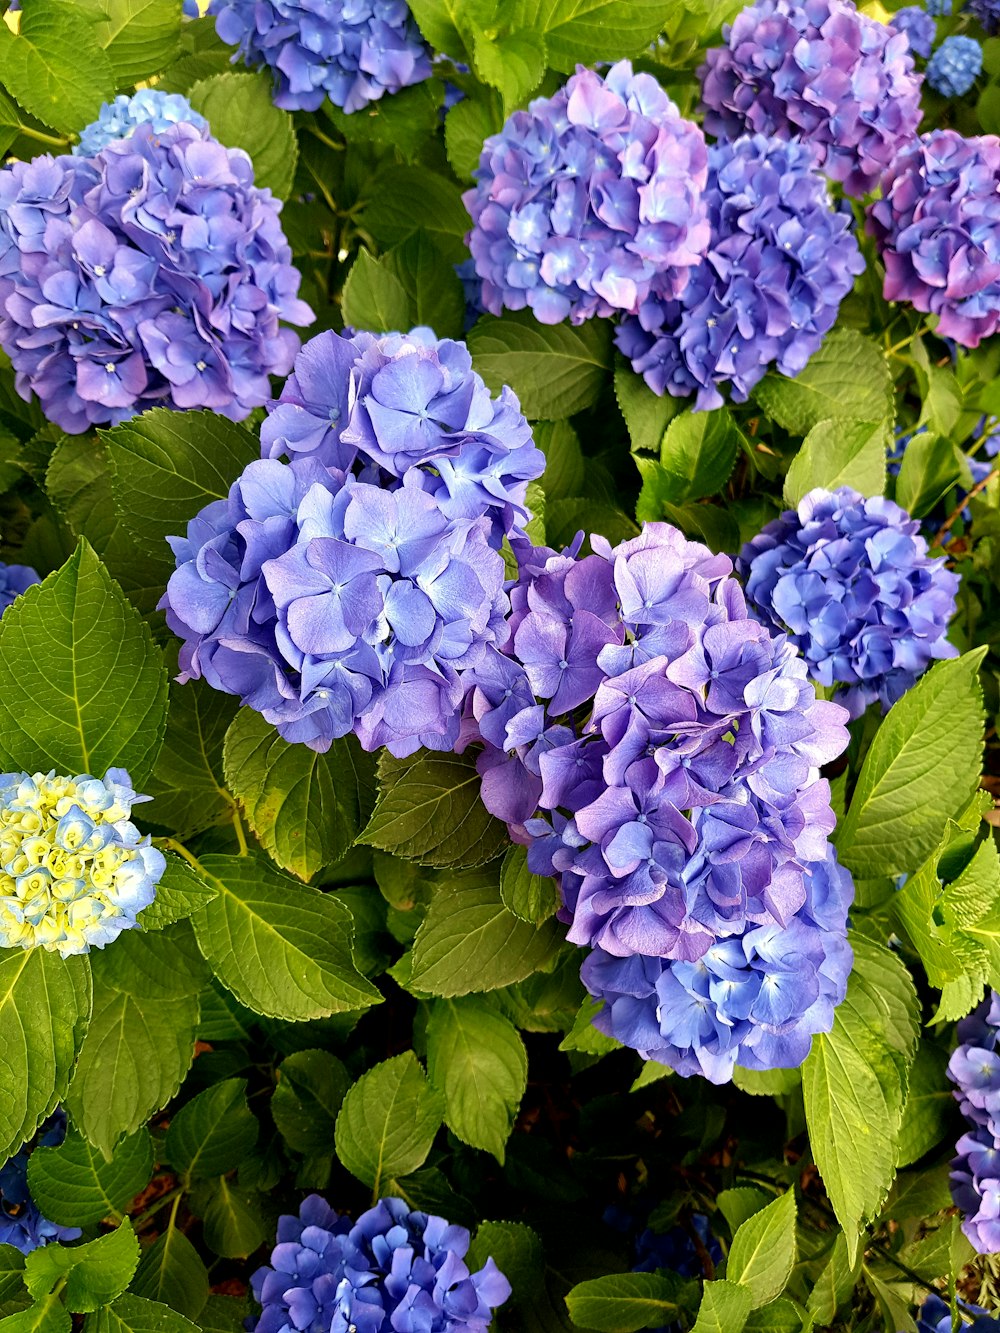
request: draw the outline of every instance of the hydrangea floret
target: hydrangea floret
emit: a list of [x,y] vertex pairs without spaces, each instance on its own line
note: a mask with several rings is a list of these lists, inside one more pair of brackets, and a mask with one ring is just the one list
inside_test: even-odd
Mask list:
[[163,601],[170,627],[185,640],[180,656],[182,679],[201,677],[261,712],[287,738],[322,750],[353,729],[364,747],[406,756],[420,746],[449,750],[458,736],[465,673],[508,638],[501,540],[527,517],[523,499],[528,477],[538,475],[545,463],[509,390],[492,400],[463,346],[418,330],[409,335],[321,335],[303,350],[281,399],[261,432],[265,458],[248,466],[225,500],[211,503],[190,523],[186,538],[171,541],[178,564]]
[[895,12],[891,17],[892,26],[898,31],[905,33],[914,54],[925,59],[929,57],[936,37],[936,23],[933,15],[919,5],[909,5]]
[[252,1293],[263,1308],[254,1333],[389,1333],[487,1333],[495,1310],[510,1296],[510,1284],[491,1259],[473,1273],[464,1261],[470,1245],[470,1232],[437,1216],[411,1210],[400,1198],[383,1198],[355,1222],[333,1211],[321,1196],[313,1194],[302,1203],[298,1215],[282,1215],[270,1264],[258,1269],[251,1278]]
[[6,564],[0,561],[0,615],[7,611],[17,597],[24,593],[28,588],[41,582],[39,575],[32,567],[18,564]]
[[277,0],[211,0],[207,13],[215,17],[217,34],[223,42],[238,48],[233,60],[241,58],[252,67],[267,67],[274,77],[274,104],[288,110],[317,110],[326,99],[351,114],[384,96],[421,82],[431,76],[431,58],[405,0]]
[[869,210],[869,227],[876,238],[885,268],[884,294],[887,301],[907,301],[921,311],[938,316],[936,333],[971,348],[1000,328],[1000,138],[990,135],[967,138],[952,130],[934,130],[906,146],[884,176],[882,196]]
[[629,61],[619,61],[603,76],[582,66],[553,97],[536,99],[509,117],[500,133],[486,140],[475,176],[477,184],[463,196],[474,225],[467,239],[482,285],[481,302],[492,314],[529,307],[541,323],[578,322],[619,312],[636,313],[649,295],[676,296],[708,246],[709,230],[702,193],[707,179],[707,151],[702,131],[685,118],[650,74],[635,74]]
[[983,52],[980,43],[973,38],[959,33],[946,38],[934,52],[927,65],[926,76],[928,84],[941,95],[950,98],[962,97],[969,92],[981,72],[983,63]]
[[956,1146],[957,1155],[951,1165],[951,1187],[953,1200],[963,1214],[961,1228],[978,1253],[991,1254],[1000,1251],[1000,1052],[997,1048],[1000,1031],[1000,996],[993,990],[985,1001],[957,1026],[958,1044],[949,1061],[948,1073],[956,1088],[955,1095],[970,1126],[969,1131],[960,1138]]
[[163,854],[141,835],[130,819],[133,805],[152,799],[135,793],[126,770],[113,767],[102,781],[85,774],[74,777],[24,772],[0,774],[0,947],[44,948],[64,958],[106,946],[124,930],[138,927],[138,915],[155,899],[156,885],[166,868]]
[[237,420],[270,398],[270,375],[288,373],[300,338],[279,322],[309,323],[313,313],[297,296],[300,278],[279,221],[280,202],[256,186],[248,154],[216,143],[206,128],[180,122],[159,133],[147,122],[91,157],[44,156],[0,170],[0,343],[13,362],[18,392],[26,399],[37,393],[46,416],[70,434],[117,422],[149,407],[208,408]]
[[208,123],[202,115],[194,110],[184,95],[147,88],[139,90],[133,96],[117,95],[112,102],[102,105],[98,119],[81,130],[79,142],[72,150],[75,155],[94,156],[109,143],[126,138],[141,124],[150,124],[155,133],[162,133],[175,124],[186,123],[200,129],[207,128]]
[[915,72],[908,36],[859,12],[851,0],[757,0],[722,29],[725,45],[710,50],[700,72],[706,131],[731,140],[748,131],[787,138],[799,137],[812,146],[825,173],[842,184],[848,194],[859,197],[873,190],[904,144],[915,135],[920,119],[920,76]]
[[588,990],[606,1003],[595,1023],[615,1038],[679,1070],[725,1082],[736,1063],[755,1069],[800,1064],[813,1033],[828,1029],[851,965],[844,924],[852,883],[831,859],[827,838],[834,825],[828,786],[817,770],[846,747],[845,709],[817,699],[792,645],[750,618],[730,562],[664,524],[645,524],[640,536],[614,547],[593,535],[593,554],[522,549],[506,653],[491,651],[471,676],[464,738],[484,743],[478,762],[486,805],[528,849],[529,869],[558,879],[569,940],[592,951],[581,968]]
[[804,144],[754,134],[710,148],[706,196],[712,233],[710,248],[676,300],[646,299],[636,316],[625,317],[616,333],[616,344],[655,392],[684,396],[697,392],[696,407],[707,410],[722,405],[721,387],[729,385],[735,400],[742,401],[773,364],[785,375],[796,376],[819,347],[864,264],[846,209],[833,207],[825,178],[818,172],[813,151]]
[[[80,1228],[59,1225],[45,1218],[32,1197],[28,1183],[27,1170],[30,1148],[26,1145],[0,1167],[0,1244],[10,1245],[24,1254],[51,1243],[64,1243],[81,1238],[82,1232]],[[37,1146],[59,1146],[65,1137],[66,1117],[64,1112],[56,1111],[44,1124],[37,1138]]]
[[958,655],[945,636],[955,609],[959,577],[945,568],[945,557],[931,558],[917,522],[893,502],[882,497],[866,498],[847,486],[831,492],[817,488],[803,498],[795,511],[786,511],[743,547],[739,560],[751,606],[764,622],[787,633],[804,658],[811,676],[825,687],[838,687],[837,696],[855,718],[876,701],[887,711],[917,680],[934,660]]

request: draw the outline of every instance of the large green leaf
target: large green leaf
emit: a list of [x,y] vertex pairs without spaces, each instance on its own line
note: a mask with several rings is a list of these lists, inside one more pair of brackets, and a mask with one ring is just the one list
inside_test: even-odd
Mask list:
[[86,960],[78,957],[63,960],[39,947],[33,950],[0,950],[0,1158],[7,1160],[35,1131],[40,1122],[64,1097],[73,1065],[81,1045],[91,1010],[91,975]]
[[27,1258],[25,1268],[25,1285],[37,1301],[51,1294],[58,1283],[64,1283],[61,1294],[68,1309],[75,1313],[90,1312],[110,1303],[126,1289],[135,1271],[140,1257],[139,1246],[130,1221],[126,1217],[116,1230],[79,1246],[49,1245],[34,1250]]
[[854,329],[843,328],[832,331],[798,376],[790,379],[776,373],[768,374],[754,389],[753,396],[768,415],[793,434],[804,436],[818,424],[829,419],[880,422],[893,420],[893,384],[887,361],[881,346]]
[[443,1094],[445,1122],[456,1136],[469,1145],[492,1153],[502,1165],[507,1141],[527,1084],[527,1056],[523,1042],[514,1025],[481,999],[465,998],[435,1001],[428,1027],[427,1038],[428,1074],[431,1084]]
[[687,412],[673,419],[668,425],[661,445],[659,462],[637,454],[635,460],[644,481],[636,508],[637,519],[655,521],[664,518],[664,505],[684,503],[714,494],[724,487],[733,470],[742,435],[726,407],[712,412]]
[[344,1166],[378,1195],[385,1179],[406,1175],[422,1166],[428,1155],[443,1116],[442,1097],[429,1084],[413,1052],[407,1051],[370,1069],[348,1091],[336,1122],[336,1152]]
[[233,801],[224,787],[222,756],[224,737],[238,707],[238,699],[213,689],[203,680],[193,680],[183,686],[171,681],[166,734],[151,779],[145,790],[154,797],[156,804],[150,808],[150,817],[183,840],[209,827],[228,822],[234,813]]
[[344,318],[354,327],[375,332],[387,332],[421,325],[431,327],[439,337],[462,337],[464,317],[464,295],[459,278],[426,231],[421,228],[378,260],[367,251],[360,251],[344,285],[342,304]]
[[508,840],[505,826],[487,811],[480,798],[481,783],[472,751],[461,755],[437,751],[420,751],[405,759],[395,759],[384,752],[379,763],[380,790],[376,806],[360,840],[369,845],[420,864],[447,869],[479,866],[499,856]]
[[596,402],[611,364],[610,329],[606,321],[594,320],[582,325],[540,325],[529,310],[505,314],[502,318],[483,316],[469,333],[467,340],[477,370],[495,393],[508,384],[519,397],[521,409],[528,418],[552,420],[572,416]]
[[[391,166],[379,172],[366,192],[364,209],[361,218],[364,228],[382,248],[388,249],[404,241],[420,228],[426,231],[447,260],[456,264],[468,256],[463,239],[471,221],[462,201],[460,188],[454,181],[422,167]],[[402,95],[397,93],[392,99],[382,99],[386,103],[397,103]],[[352,122],[364,118],[353,116],[348,118]]]
[[182,0],[76,0],[77,8],[94,16],[94,36],[109,58],[119,86],[127,86],[141,82],[162,70],[180,53]]
[[849,486],[866,496],[881,495],[886,488],[886,450],[888,433],[886,421],[872,422],[841,418],[821,421],[810,430],[800,450],[793,460],[785,479],[784,496],[785,502],[794,508],[808,492],[818,487],[833,491],[842,486]]
[[869,877],[913,872],[939,844],[948,819],[967,805],[978,783],[981,770],[983,715],[978,670],[986,651],[985,647],[937,664],[890,710],[867,754],[846,817],[838,831],[837,844],[840,857],[855,873]]
[[111,62],[99,44],[95,27],[71,0],[31,0],[22,11],[18,36],[0,22],[0,80],[25,110],[63,133],[74,133],[96,118],[101,103],[114,97],[115,80]]
[[505,855],[500,874],[500,893],[502,902],[515,916],[539,926],[555,914],[560,904],[559,893],[554,879],[550,876],[536,875],[528,869],[526,848],[519,846],[512,846]]
[[341,1061],[327,1051],[307,1049],[295,1052],[285,1058],[278,1067],[277,1082],[271,1101],[271,1112],[281,1136],[293,1150],[305,1154],[331,1153],[336,1120],[350,1083],[350,1076]]
[[713,1280],[705,1283],[701,1303],[692,1333],[742,1333],[752,1306],[752,1295],[748,1288],[738,1283],[727,1280]]
[[780,1295],[789,1279],[796,1258],[796,1211],[794,1189],[789,1190],[738,1226],[731,1245],[726,1271],[728,1280],[741,1283],[750,1290],[754,1309],[766,1305]]
[[161,1303],[130,1294],[122,1294],[111,1304],[88,1316],[84,1322],[84,1333],[198,1333],[198,1327],[183,1315]]
[[193,1208],[202,1218],[205,1242],[215,1253],[225,1258],[246,1258],[266,1240],[267,1227],[263,1217],[260,1197],[240,1188],[223,1176],[215,1181],[202,1183],[192,1201]]
[[936,508],[955,485],[964,480],[967,485],[971,484],[971,476],[965,456],[955,442],[948,436],[926,431],[912,435],[905,449],[895,485],[895,501],[915,517],[923,517]]
[[171,1000],[198,995],[211,980],[211,973],[199,950],[189,923],[182,921],[151,932],[140,930],[126,932],[117,940],[115,949],[107,952],[97,964],[97,974],[103,982],[127,993],[141,995],[148,1000]]
[[144,1252],[130,1286],[130,1292],[136,1296],[167,1305],[174,1311],[191,1320],[197,1319],[208,1297],[209,1281],[205,1266],[191,1242],[176,1226],[172,1217],[167,1226],[151,1247]]
[[88,773],[101,778],[112,765],[127,768],[138,790],[151,770],[161,742],[166,718],[167,680],[161,654],[144,623],[110,577],[88,543],[81,541],[68,563],[16,601],[0,622],[0,760],[9,768],[43,772],[53,768],[68,774]]
[[566,1302],[574,1324],[578,1327],[603,1333],[633,1333],[651,1326],[673,1323],[680,1312],[677,1300],[677,1280],[666,1273],[634,1273],[610,1274],[578,1283],[567,1295]]
[[165,1144],[166,1157],[174,1169],[188,1179],[222,1175],[235,1168],[256,1144],[260,1126],[246,1104],[246,1080],[235,1078],[222,1081],[200,1093],[184,1105],[171,1121]]
[[261,188],[269,188],[278,199],[285,199],[291,191],[297,160],[297,143],[291,114],[274,105],[272,98],[272,79],[269,72],[247,73],[227,72],[209,77],[195,84],[188,93],[190,104],[207,119],[214,137],[228,147],[244,149],[253,161],[255,184]]
[[286,742],[256,711],[245,707],[238,712],[226,735],[223,759],[228,788],[240,801],[251,827],[269,854],[280,866],[308,882],[322,868],[339,860],[352,846],[361,828],[362,805],[371,759],[360,750],[353,735],[334,741],[330,751],[322,755],[303,745]]
[[149,1132],[143,1128],[117,1146],[109,1162],[76,1132],[71,1131],[61,1145],[55,1147],[39,1146],[31,1153],[28,1165],[28,1179],[32,1197],[45,1217],[64,1226],[85,1226],[117,1212],[127,1211],[129,1203],[148,1184],[153,1168],[153,1147]]
[[218,896],[192,919],[202,952],[214,969],[217,977],[247,1008],[267,1016],[302,1021],[366,1007],[381,1000],[379,992],[357,971],[351,954],[352,927],[350,915],[334,894],[323,893],[291,880],[256,858],[210,854],[200,860],[207,880],[218,889]]
[[579,63],[591,64],[601,61],[611,61],[643,53],[660,33],[675,10],[673,0],[520,0],[515,16],[518,24],[534,28],[546,35],[551,68],[571,74]]

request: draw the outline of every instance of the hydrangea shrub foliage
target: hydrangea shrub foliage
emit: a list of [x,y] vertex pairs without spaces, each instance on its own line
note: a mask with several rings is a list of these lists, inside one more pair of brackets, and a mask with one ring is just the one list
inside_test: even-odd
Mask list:
[[993,0],[541,0],[20,0],[0,13],[0,1333],[934,1333],[1000,1326],[1000,6]]

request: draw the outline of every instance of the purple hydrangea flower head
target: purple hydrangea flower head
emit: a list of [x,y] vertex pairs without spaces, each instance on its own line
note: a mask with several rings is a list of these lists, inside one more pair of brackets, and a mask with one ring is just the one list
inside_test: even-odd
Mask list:
[[[25,1255],[52,1242],[63,1243],[78,1239],[82,1235],[81,1228],[60,1226],[43,1217],[30,1192],[27,1176],[27,1168],[30,1151],[26,1145],[0,1168],[0,1244],[11,1245]],[[58,1146],[65,1138],[66,1114],[57,1110],[43,1125],[37,1139],[38,1146]]]
[[757,0],[722,29],[726,45],[710,50],[700,71],[706,130],[722,138],[736,138],[747,130],[786,138],[799,137],[812,146],[825,173],[842,184],[848,194],[860,197],[872,190],[904,144],[913,137],[920,119],[920,75],[915,74],[908,36],[858,12],[851,0]]
[[965,10],[973,15],[988,35],[995,35],[1000,27],[1000,3],[996,0],[966,0]]
[[933,15],[918,5],[909,5],[895,12],[892,16],[892,26],[898,31],[906,34],[910,47],[914,54],[925,59],[930,56],[936,34],[936,25]]
[[403,756],[421,746],[450,749],[458,734],[464,673],[507,637],[503,558],[490,544],[490,519],[450,517],[436,495],[422,487],[423,472],[411,467],[395,490],[343,475],[306,456],[288,463],[268,458],[248,465],[226,500],[210,503],[189,525],[186,538],[171,540],[177,563],[163,600],[169,627],[185,640],[180,654],[181,680],[204,676],[214,688],[237,695],[276,726],[284,737],[322,751],[353,729],[367,750],[384,746]]
[[17,597],[25,592],[27,588],[41,582],[39,576],[33,568],[21,565],[7,565],[0,561],[0,616],[13,604]]
[[699,410],[721,405],[720,386],[729,384],[736,401],[745,401],[751,389],[774,363],[785,374],[796,376],[820,345],[864,263],[846,211],[831,204],[826,181],[817,170],[813,150],[801,143],[753,135],[717,144],[709,150],[709,176],[706,194],[712,233],[711,247],[676,300],[661,300],[652,295],[616,330],[616,343],[655,392],[683,396],[696,392]]
[[935,17],[942,16],[950,16],[952,13],[952,0],[925,0],[925,6],[927,13]]
[[473,1274],[464,1261],[470,1244],[470,1232],[435,1216],[410,1210],[400,1198],[384,1198],[355,1222],[334,1212],[322,1197],[313,1194],[303,1201],[298,1215],[283,1215],[278,1222],[277,1241],[269,1264],[257,1270],[251,1278],[252,1293],[262,1308],[254,1333],[410,1333],[488,1333],[494,1310],[510,1296],[510,1284],[491,1259]]
[[978,41],[965,35],[957,34],[947,37],[934,52],[927,65],[926,74],[928,83],[935,91],[948,98],[964,96],[973,86],[982,69],[983,59],[982,47]]
[[156,885],[165,870],[165,856],[129,821],[133,804],[151,799],[134,793],[126,770],[110,769],[102,782],[86,774],[74,778],[21,772],[0,774],[0,947],[43,948],[66,957],[106,946],[124,930],[138,927],[138,915],[155,899]]
[[0,171],[0,343],[13,361],[18,392],[26,399],[37,393],[47,417],[69,433],[81,433],[94,425],[113,424],[156,404],[179,409],[205,407],[238,420],[269,399],[270,375],[288,373],[300,340],[278,322],[309,323],[313,312],[297,298],[299,277],[279,221],[280,203],[253,184],[253,167],[245,152],[224,148],[205,129],[181,122],[158,134],[148,122],[91,157],[43,156]]
[[937,333],[972,348],[1000,326],[1000,138],[990,135],[967,138],[952,130],[935,130],[918,138],[902,150],[883,180],[883,197],[869,208],[869,227],[877,239],[885,268],[884,295],[888,301],[905,301],[938,318]]
[[132,96],[118,95],[112,102],[102,105],[97,120],[81,130],[79,143],[72,150],[74,154],[92,157],[108,144],[128,137],[139,124],[150,124],[156,133],[162,133],[172,125],[184,122],[201,129],[207,128],[207,120],[193,109],[184,95],[163,92],[156,89],[141,89]]
[[463,196],[474,223],[468,241],[482,285],[481,303],[493,314],[529,307],[542,323],[581,322],[595,315],[636,312],[651,293],[675,297],[708,246],[709,232],[702,192],[707,176],[707,152],[702,130],[683,118],[651,74],[633,74],[631,63],[622,60],[602,76],[582,66],[552,98],[538,98],[509,118],[500,132],[486,140],[475,176],[477,184]]
[[[743,1062],[797,1063],[835,1004],[838,988],[822,969],[848,968],[840,885],[823,872],[834,822],[827,785],[817,770],[846,746],[845,709],[816,699],[803,662],[786,640],[750,618],[730,563],[665,524],[645,524],[640,536],[614,547],[592,536],[593,555],[519,547],[520,578],[511,592],[511,637],[503,654],[491,650],[470,675],[464,740],[479,739],[484,802],[527,847],[530,870],[558,878],[569,941],[593,950],[582,971],[585,984],[607,1003],[600,1022],[619,1039],[688,1072],[705,1067],[727,1078],[739,1051],[755,1049]],[[672,1037],[650,1024],[675,984],[692,987],[708,968],[724,965],[732,975],[753,974],[741,996],[761,995],[744,1017],[762,1030],[712,1054],[711,1033],[681,1039],[685,1016]],[[765,972],[806,971],[809,985],[788,990],[784,980],[760,981]],[[618,989],[632,997],[613,1010]]]
[[750,604],[765,623],[787,632],[804,657],[811,676],[826,687],[839,686],[838,695],[854,718],[877,700],[886,711],[910,688],[934,660],[958,655],[945,636],[955,607],[959,577],[946,569],[944,558],[931,559],[917,522],[892,501],[879,497],[867,499],[846,486],[832,493],[818,488],[803,498],[796,511],[786,511],[743,548],[740,559]]
[[234,60],[240,57],[251,67],[265,66],[274,74],[274,104],[288,110],[318,110],[326,98],[349,114],[388,94],[421,82],[432,75],[430,57],[405,0],[211,0],[207,13],[215,16],[217,34],[222,41],[238,48]]
[[[939,1296],[935,1294],[929,1294],[921,1304],[917,1327],[918,1333],[952,1333],[953,1325],[952,1307]],[[963,1320],[962,1327],[970,1329],[970,1333],[1000,1333],[1000,1320],[992,1317],[981,1308],[959,1300],[958,1307],[964,1314],[973,1316],[969,1321]]]
[[394,488],[405,475],[434,497],[442,512],[452,519],[490,518],[493,545],[519,528],[528,517],[525,502],[528,481],[541,476],[545,463],[512,391],[505,386],[495,399],[473,367],[465,343],[436,339],[430,329],[418,328],[407,334],[374,335],[360,332],[349,339],[328,331],[309,341],[300,352],[279,399],[261,427],[262,451],[269,458],[314,459],[343,476],[350,474],[383,487]]
[[957,1025],[958,1045],[952,1055],[948,1067],[949,1076],[956,1085],[955,1095],[970,1126],[969,1131],[958,1140],[956,1157],[951,1164],[951,1188],[954,1201],[963,1213],[962,1229],[978,1253],[994,1253],[1000,1250],[1000,1053],[997,1048],[1000,1031],[1000,996],[994,990],[979,1007]]

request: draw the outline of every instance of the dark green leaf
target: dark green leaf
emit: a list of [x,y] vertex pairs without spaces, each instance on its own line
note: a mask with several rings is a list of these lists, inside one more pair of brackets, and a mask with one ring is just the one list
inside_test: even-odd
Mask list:
[[153,1147],[148,1131],[144,1128],[119,1144],[109,1162],[77,1133],[71,1131],[62,1145],[55,1147],[39,1146],[29,1157],[28,1176],[32,1197],[44,1216],[64,1226],[85,1226],[117,1212],[125,1212],[133,1198],[148,1184],[153,1168]]
[[218,890],[197,876],[189,865],[177,856],[168,852],[165,856],[166,868],[156,887],[155,901],[143,910],[141,924],[144,931],[154,931],[188,918],[217,896]]
[[248,1108],[246,1098],[246,1080],[229,1079],[212,1086],[184,1105],[171,1121],[165,1143],[166,1156],[174,1170],[189,1180],[221,1175],[235,1168],[256,1144],[260,1126]]
[[225,1258],[245,1258],[260,1246],[266,1238],[266,1229],[262,1216],[260,1196],[247,1192],[221,1176],[218,1180],[202,1184],[192,1200],[193,1209],[202,1217],[205,1241],[211,1250]]
[[770,417],[792,433],[803,437],[823,420],[844,418],[872,422],[893,421],[893,381],[881,346],[855,330],[846,328],[833,330],[799,375],[792,379],[773,373],[766,376],[753,391],[753,396]]
[[167,1305],[174,1311],[191,1320],[197,1319],[208,1297],[209,1285],[207,1270],[194,1247],[184,1234],[172,1223],[143,1254],[130,1287],[131,1294]]
[[331,1152],[336,1119],[350,1084],[350,1078],[344,1065],[332,1055],[323,1050],[302,1050],[286,1057],[278,1068],[278,1082],[271,1100],[271,1111],[276,1125],[284,1140],[294,1151],[306,1154]]
[[566,1302],[574,1324],[581,1328],[606,1333],[633,1333],[651,1326],[672,1323],[680,1311],[676,1299],[676,1283],[664,1274],[635,1272],[610,1275],[578,1283],[567,1295]]
[[459,187],[449,179],[419,167],[395,166],[379,172],[368,193],[362,219],[364,227],[385,250],[397,245],[421,228],[428,233],[441,253],[449,262],[458,263],[468,256],[463,238],[471,223],[462,201]]
[[151,780],[144,789],[156,799],[150,815],[182,841],[205,829],[228,822],[234,814],[234,805],[223,785],[222,753],[224,737],[239,704],[236,699],[211,688],[204,680],[193,680],[184,685],[170,684],[168,720],[164,740]]
[[130,1294],[124,1294],[111,1304],[88,1316],[84,1323],[84,1333],[198,1333],[197,1327],[181,1314],[163,1304]]
[[503,903],[515,916],[539,926],[555,914],[561,904],[555,882],[551,877],[533,874],[528,868],[526,848],[516,846],[509,849],[504,859],[500,876],[500,892]]
[[594,320],[577,327],[564,323],[556,325],[540,325],[530,311],[511,312],[500,318],[484,315],[469,333],[467,340],[477,370],[495,393],[508,384],[517,395],[527,418],[552,420],[569,417],[595,403],[611,363],[610,329],[606,321]]
[[686,412],[670,421],[662,441],[659,462],[637,455],[635,460],[644,482],[636,508],[636,517],[641,520],[662,520],[664,504],[678,504],[715,494],[724,487],[733,470],[741,436],[728,410],[721,408],[713,412]]
[[139,1260],[139,1246],[130,1221],[126,1218],[115,1231],[79,1246],[49,1245],[36,1249],[28,1256],[25,1266],[25,1284],[36,1300],[41,1300],[52,1292],[57,1283],[65,1279],[62,1296],[67,1308],[76,1314],[92,1311],[110,1303],[125,1290],[134,1274]]
[[196,83],[188,94],[191,105],[207,119],[214,137],[230,148],[242,148],[252,159],[255,184],[261,188],[269,188],[278,199],[286,199],[291,190],[297,161],[297,145],[292,116],[274,105],[272,98],[272,79],[269,71],[254,73],[229,72],[215,75]]
[[382,1182],[389,1177],[405,1176],[424,1164],[442,1120],[443,1110],[441,1096],[429,1085],[413,1052],[408,1051],[376,1066],[361,1077],[347,1093],[336,1122],[336,1152],[343,1165],[362,1182],[372,1187],[376,1198],[380,1194]]
[[211,972],[200,953],[189,923],[182,921],[150,933],[145,930],[125,932],[116,943],[116,947],[103,955],[95,969],[101,981],[127,993],[140,995],[147,1000],[170,1000],[197,995],[211,980]]

